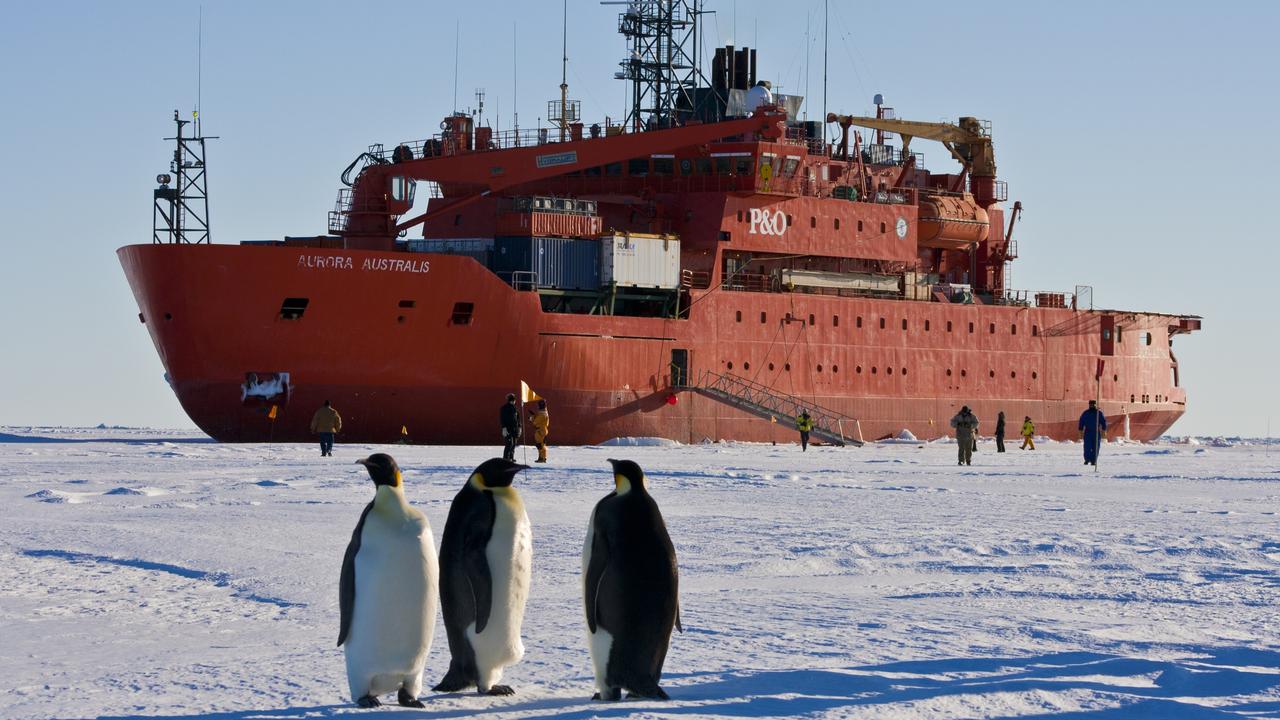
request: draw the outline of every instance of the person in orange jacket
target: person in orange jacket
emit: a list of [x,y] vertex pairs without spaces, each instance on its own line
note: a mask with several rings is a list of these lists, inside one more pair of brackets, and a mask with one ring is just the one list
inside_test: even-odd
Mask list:
[[535,444],[538,450],[538,457],[536,462],[547,463],[547,449],[546,440],[549,430],[549,414],[547,408],[547,403],[545,399],[538,399],[537,404],[537,410],[531,413],[531,422],[534,428],[534,436]]

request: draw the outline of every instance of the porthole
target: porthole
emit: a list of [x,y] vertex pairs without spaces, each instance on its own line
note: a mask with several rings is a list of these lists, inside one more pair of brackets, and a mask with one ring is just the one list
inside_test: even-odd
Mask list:
[[1034,380],[1038,379],[1038,373],[1034,371],[1033,371],[1031,376],[1032,376],[1033,381]]
[[992,370],[989,370],[989,377],[993,379],[995,376],[995,372],[992,368]]
[[907,374],[907,367],[906,369],[905,367],[900,370],[900,374],[904,376]]
[[855,367],[855,373],[857,374],[861,374],[862,372],[862,367],[859,365]]
[[871,369],[871,374],[875,375],[878,371],[876,366],[872,366]]
[[1010,373],[1010,377],[1016,379],[1016,371],[1011,371]]
[[823,370],[823,366],[819,363],[816,367],[816,371],[820,374]]
[[831,370],[832,374],[838,373],[838,365],[833,364]]
[[734,366],[733,362],[729,361],[727,364],[727,369],[729,370],[733,370]]
[[967,370],[963,369],[960,372],[961,377],[967,377]]
[[886,375],[892,375],[893,373],[893,368],[891,367],[886,367]]
[[1114,374],[1113,377],[1113,382],[1118,382],[1118,374]]
[[947,377],[951,377],[953,373],[952,369],[947,369],[946,371],[946,375]]
[[749,371],[750,369],[750,365],[749,361],[743,363],[743,370],[745,371]]
[[405,322],[405,316],[401,315],[400,315],[398,316],[397,317],[397,323],[402,324]]
[[772,372],[775,368],[774,364],[772,362],[768,363],[768,370]]
[[785,363],[784,366],[784,370],[788,372],[792,369],[789,363]]

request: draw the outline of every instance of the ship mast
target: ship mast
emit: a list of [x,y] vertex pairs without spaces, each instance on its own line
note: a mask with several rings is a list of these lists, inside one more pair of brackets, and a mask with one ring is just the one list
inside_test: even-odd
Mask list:
[[619,63],[622,69],[615,74],[616,79],[630,80],[632,84],[631,103],[624,125],[635,131],[668,127],[679,124],[679,116],[698,113],[698,80],[704,78],[698,65],[698,21],[702,13],[700,0],[631,0],[627,2],[602,2],[602,4],[624,4],[628,7],[619,17],[619,32],[627,38],[628,57]]
[[206,141],[217,136],[202,136],[199,130],[198,111],[193,113],[193,119],[197,121],[195,137],[184,136],[184,127],[194,121],[182,119],[176,109],[173,116],[177,129],[176,136],[164,139],[175,141],[176,145],[170,165],[170,172],[157,175],[156,180],[160,186],[153,191],[153,243],[188,244],[211,243],[209,218],[206,164]]
[[564,0],[563,11],[562,44],[562,80],[560,84],[560,102],[552,101],[548,103],[548,118],[559,127],[559,142],[565,142],[569,137],[571,124],[580,122],[580,101],[569,101],[567,97],[567,0]]

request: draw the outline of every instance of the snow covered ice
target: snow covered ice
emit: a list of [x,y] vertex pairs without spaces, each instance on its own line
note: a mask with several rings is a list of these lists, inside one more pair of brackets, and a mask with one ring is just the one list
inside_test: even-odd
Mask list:
[[[1275,608],[1280,590],[1280,538],[1276,535],[1280,449],[1246,444],[1123,444],[1103,447],[1100,472],[1082,466],[1079,444],[1051,443],[999,455],[984,441],[971,467],[956,467],[955,444],[894,442],[847,449],[739,444],[672,446],[641,441],[621,447],[552,448],[550,464],[529,469],[516,478],[534,529],[534,578],[524,626],[525,658],[503,676],[518,692],[509,698],[424,693],[426,711],[384,708],[378,716],[431,717],[848,717],[857,718],[1032,717],[1165,718],[1280,717],[1280,647]],[[1,428],[0,438],[0,715],[9,718],[117,717],[308,718],[363,713],[348,702],[338,631],[338,575],[349,534],[374,488],[356,459],[378,450],[392,453],[405,471],[406,496],[442,529],[450,500],[475,466],[500,448],[346,446],[324,459],[312,445],[217,445],[193,433],[111,428],[87,430]],[[633,458],[645,468],[680,558],[683,634],[674,635],[663,678],[672,702],[595,703],[580,595],[580,555],[590,508],[613,486],[606,457]],[[440,624],[425,672],[427,686],[442,678],[449,658]]]

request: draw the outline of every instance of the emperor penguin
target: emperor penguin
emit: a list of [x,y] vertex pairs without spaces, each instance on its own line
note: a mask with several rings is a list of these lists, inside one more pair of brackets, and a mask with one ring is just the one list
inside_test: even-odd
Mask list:
[[405,501],[400,468],[391,456],[379,453],[355,462],[365,466],[375,485],[375,495],[360,516],[344,556],[340,580],[340,631],[337,645],[344,647],[351,698],[361,707],[380,706],[379,695],[395,691],[400,706],[421,708],[422,671],[434,636],[437,605],[439,572],[432,531],[425,515]]
[[658,506],[648,492],[643,471],[634,461],[609,459],[614,471],[615,490],[597,503],[591,515],[583,551],[584,600],[590,648],[597,692],[592,699],[616,701],[625,688],[631,697],[669,699],[659,684],[673,626],[683,631],[679,617],[677,561],[674,548]]
[[481,694],[514,695],[513,688],[499,684],[505,666],[518,662],[524,655],[521,628],[531,577],[531,532],[528,517],[518,492],[511,486],[515,475],[528,466],[501,459],[491,459],[478,466],[453,500],[442,536],[440,551],[442,611],[452,660],[445,676],[432,690],[452,693],[474,685]]

